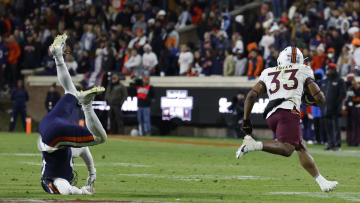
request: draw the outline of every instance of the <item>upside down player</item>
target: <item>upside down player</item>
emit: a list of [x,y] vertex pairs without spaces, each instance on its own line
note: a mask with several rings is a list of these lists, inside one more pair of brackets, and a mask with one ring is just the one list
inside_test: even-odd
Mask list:
[[[106,133],[95,113],[92,107],[92,102],[95,96],[105,91],[104,87],[95,87],[89,90],[79,92],[76,90],[64,61],[63,52],[67,36],[64,34],[56,37],[53,43],[49,48],[55,60],[57,71],[57,75],[60,85],[65,89],[65,95],[56,105],[51,112],[46,115],[42,120],[39,127],[40,136],[38,140],[38,147],[42,154],[43,161],[41,185],[46,192],[53,194],[60,194],[64,195],[75,194],[93,194],[93,188],[96,177],[96,172],[91,154],[87,146],[91,146],[105,142],[107,138]],[[87,185],[81,188],[71,185],[74,178],[73,171],[73,164],[72,157],[80,156],[84,161],[88,168],[89,174],[87,181]],[[67,122],[74,108],[76,108],[79,102],[85,115],[86,128]]]
[[[303,102],[307,104],[319,106],[325,104],[325,97],[314,81],[314,77],[311,68],[303,64],[304,60],[301,51],[295,47],[286,47],[279,55],[277,60],[278,66],[266,69],[262,73],[258,82],[247,95],[244,107],[243,129],[247,135],[244,139],[242,144],[236,154],[237,158],[241,157],[248,152],[255,151],[263,151],[288,157],[296,150],[301,164],[308,173],[313,176],[323,192],[327,192],[335,189],[338,183],[337,181],[328,181],[321,175],[312,157],[307,151],[301,136],[301,132],[299,112],[301,103],[303,97]],[[268,125],[277,136],[278,141],[274,141],[264,142],[256,141],[250,136],[252,132],[252,125],[250,119],[250,114],[256,100],[265,93],[266,91],[270,101],[264,112],[264,116],[267,120]],[[303,93],[304,89],[306,93]]]

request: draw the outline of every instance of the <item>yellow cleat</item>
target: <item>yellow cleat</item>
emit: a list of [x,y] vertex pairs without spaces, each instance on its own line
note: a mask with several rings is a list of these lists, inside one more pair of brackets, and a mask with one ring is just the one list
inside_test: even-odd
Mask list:
[[53,55],[54,56],[62,56],[64,51],[64,46],[65,48],[66,41],[68,37],[66,33],[57,36],[54,40],[50,47],[49,46],[50,51]]
[[82,91],[78,92],[77,97],[77,98],[81,104],[89,104],[94,99],[96,95],[103,94],[101,93],[105,92],[105,88],[104,87],[96,86],[88,90],[84,91]]

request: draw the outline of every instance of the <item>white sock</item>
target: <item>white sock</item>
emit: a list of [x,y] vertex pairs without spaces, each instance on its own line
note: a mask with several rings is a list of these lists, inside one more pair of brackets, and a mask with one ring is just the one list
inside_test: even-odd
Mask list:
[[58,80],[60,84],[64,89],[65,90],[65,94],[68,93],[69,93],[75,96],[77,95],[77,91],[71,79],[71,77],[66,66],[63,56],[54,56],[56,65],[57,73]]
[[90,104],[82,105],[82,109],[83,109],[85,115],[85,119],[86,125],[90,132],[91,132],[95,139],[95,144],[99,144],[105,142],[107,138],[107,134],[97,116],[94,111],[92,107],[92,102],[88,103]]
[[328,181],[320,174],[316,177],[315,178],[316,181],[319,185],[326,182]]

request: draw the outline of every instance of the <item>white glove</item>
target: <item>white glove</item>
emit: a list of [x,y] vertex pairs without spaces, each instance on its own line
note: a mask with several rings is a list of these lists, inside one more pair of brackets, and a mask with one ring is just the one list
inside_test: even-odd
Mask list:
[[96,179],[96,169],[94,168],[90,170],[88,174],[87,183],[86,185],[89,186],[94,187]]
[[95,194],[94,193],[94,188],[91,187],[91,186],[85,185],[87,186],[84,186],[81,188],[82,194],[91,195]]

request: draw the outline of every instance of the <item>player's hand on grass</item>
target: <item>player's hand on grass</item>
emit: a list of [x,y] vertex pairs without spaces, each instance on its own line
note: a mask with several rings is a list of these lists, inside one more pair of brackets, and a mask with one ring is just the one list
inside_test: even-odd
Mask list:
[[87,180],[87,184],[85,185],[89,186],[94,187],[96,179],[96,169],[94,168],[90,170],[88,176]]
[[251,135],[252,133],[252,124],[250,119],[246,120],[243,120],[242,129],[246,135]]

